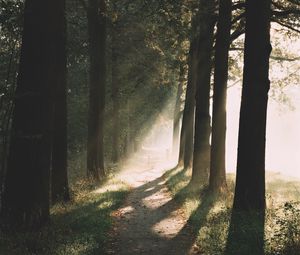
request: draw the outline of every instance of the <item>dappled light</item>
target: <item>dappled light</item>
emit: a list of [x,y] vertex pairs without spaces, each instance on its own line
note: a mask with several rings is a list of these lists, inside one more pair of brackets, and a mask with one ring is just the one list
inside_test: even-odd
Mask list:
[[300,255],[300,56],[300,2],[296,0],[143,0],[78,0],[4,0],[0,4],[0,255],[246,255]]

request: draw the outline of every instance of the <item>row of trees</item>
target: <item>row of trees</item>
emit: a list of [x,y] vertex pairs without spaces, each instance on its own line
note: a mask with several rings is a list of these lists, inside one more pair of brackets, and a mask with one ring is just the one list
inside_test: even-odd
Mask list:
[[[234,208],[264,210],[264,155],[265,117],[268,87],[269,29],[270,19],[297,30],[298,3],[290,0],[273,2],[272,6],[265,0],[263,4],[253,0],[237,1],[224,0],[219,3],[214,0],[184,1],[167,1],[163,4],[156,1],[147,1],[142,5],[136,1],[121,3],[97,0],[69,2],[69,33],[68,45],[66,35],[66,7],[64,1],[36,0],[26,0],[24,9],[24,27],[17,84],[13,99],[13,115],[8,124],[11,128],[8,156],[3,158],[7,158],[7,167],[1,168],[1,215],[3,222],[31,227],[40,225],[49,219],[50,195],[53,202],[69,199],[67,171],[67,117],[75,113],[71,106],[67,115],[67,67],[71,73],[68,78],[74,84],[79,72],[83,74],[80,78],[88,82],[88,126],[77,121],[77,125],[87,126],[87,173],[89,177],[99,181],[105,177],[105,153],[108,147],[104,133],[109,133],[112,162],[117,162],[130,152],[135,139],[144,131],[142,123],[151,119],[154,114],[153,108],[161,109],[162,103],[174,89],[174,84],[178,85],[174,114],[174,147],[180,142],[179,163],[193,168],[192,184],[208,184],[213,194],[226,190],[225,167],[226,99],[229,62],[229,50],[235,40],[246,31],[244,77],[239,143],[238,175]],[[212,70],[214,88],[212,126],[209,111]],[[76,23],[75,28],[86,29],[85,40],[75,40],[76,29],[72,26]],[[179,138],[181,98],[185,94],[181,133]],[[69,133],[69,147],[78,136],[73,127]],[[73,107],[77,103],[77,110],[85,104],[79,105],[71,90],[69,98]],[[262,9],[257,19],[253,20],[255,8]],[[152,105],[144,108],[150,96],[153,100]],[[125,76],[129,81],[126,87],[122,81]],[[111,128],[105,129],[105,124],[111,121]],[[171,28],[164,37],[165,26]],[[19,11],[23,8],[21,4],[16,7]],[[66,44],[69,50],[67,62]],[[76,56],[76,51],[84,52]],[[109,92],[112,99],[106,98]]]
[[[16,84],[16,92],[11,92],[11,98],[6,92],[3,98],[7,97],[7,104],[13,105],[13,112],[8,117],[8,126],[5,130],[10,141],[9,151],[0,153],[7,165],[1,169],[1,216],[3,225],[23,226],[27,228],[38,227],[49,219],[50,202],[69,201],[67,165],[67,152],[78,146],[71,139],[77,140],[76,127],[72,126],[67,135],[67,125],[75,122],[88,128],[83,136],[87,137],[87,176],[97,181],[105,178],[104,159],[105,154],[104,119],[113,123],[113,131],[108,130],[114,139],[112,151],[114,162],[131,152],[135,138],[145,132],[141,124],[154,114],[158,114],[160,109],[171,90],[170,81],[175,79],[165,66],[175,66],[173,60],[166,64],[166,57],[160,64],[162,57],[153,48],[150,36],[155,37],[152,24],[140,24],[141,16],[127,17],[129,5],[111,6],[103,1],[88,1],[66,2],[34,1],[17,2],[12,1],[2,8],[8,12],[3,17],[3,27],[9,27],[13,10],[17,9],[18,22],[14,22],[15,27],[11,33],[20,33],[23,26],[23,32],[18,77]],[[74,107],[86,107],[78,102],[73,101],[83,98],[68,96],[68,92],[77,94],[78,87],[72,87],[78,77],[78,67],[85,75],[85,65],[88,72],[89,107],[86,125],[73,119]],[[130,75],[133,85],[133,92],[129,85],[119,88],[120,67],[134,61],[138,63],[130,63],[131,68],[122,68],[123,76]],[[146,103],[144,98],[153,97],[157,107],[154,112],[153,107],[145,108],[145,115],[140,110]],[[110,90],[113,108],[105,111],[105,107],[112,107],[105,102],[106,90]],[[88,31],[78,39],[72,33],[79,33],[73,29],[74,23],[77,29],[83,27]],[[149,57],[152,64],[147,72],[141,73],[145,65],[145,59],[141,52]],[[135,15],[138,10],[138,3],[131,3],[131,10]],[[153,33],[145,34],[144,27],[149,26]],[[89,50],[78,55],[75,51],[81,51],[80,46]],[[159,85],[155,85],[147,89],[147,84],[156,84],[155,80],[161,80]],[[72,31],[67,39],[66,21],[68,21],[68,29]],[[68,76],[69,86],[67,91],[67,70],[73,74]],[[14,39],[17,45],[21,44],[21,39]],[[47,15],[41,10],[47,5]],[[125,103],[125,109],[121,108],[122,99]],[[70,103],[67,111],[67,95]],[[128,115],[124,118],[120,117],[124,112]],[[125,122],[127,128],[119,128]],[[107,42],[111,42],[112,47],[107,47]],[[76,113],[76,118],[85,118]],[[176,51],[176,45],[169,50]],[[106,115],[113,115],[111,121]],[[4,37],[11,39],[10,33]],[[22,26],[21,16],[25,20]],[[160,67],[164,68],[164,72],[160,72]],[[127,98],[121,98],[127,92]],[[127,47],[124,54],[122,47]],[[129,23],[131,30],[126,29]],[[13,63],[17,64],[17,56]],[[77,20],[79,15],[83,20]],[[4,148],[8,148],[6,141]],[[147,9],[151,6],[143,6]],[[69,51],[66,55],[67,46]]]
[[[190,40],[188,84],[187,88],[180,141],[179,160],[179,164],[186,168],[193,167],[193,181],[199,181],[205,184],[209,182],[210,188],[214,193],[226,188],[225,173],[225,152],[226,130],[226,94],[229,68],[229,64],[232,60],[229,57],[229,51],[236,49],[236,40],[245,33],[246,14],[245,9],[246,3],[239,1],[220,1],[219,7],[214,0],[209,6],[207,2],[203,3],[199,2],[199,12],[194,16],[193,25],[194,28]],[[287,2],[273,2],[271,6],[270,16],[270,20],[296,29],[298,25],[294,21],[295,16],[299,15],[297,3]],[[210,93],[210,81],[211,73],[213,78],[213,112],[212,121],[210,121],[209,107]],[[215,34],[212,28],[209,29],[210,20],[212,24],[210,26],[214,27],[214,22],[217,22],[217,29]],[[218,19],[215,14],[218,7]],[[194,116],[194,108],[196,109],[195,119]],[[209,140],[211,134],[211,147]],[[285,22],[281,22],[284,16]],[[213,59],[213,65],[211,65],[211,59]],[[206,8],[208,11],[201,11]],[[244,47],[238,48],[244,50]],[[197,108],[201,111],[197,112]]]
[[[181,141],[179,157],[179,164],[187,168],[192,167],[192,176],[191,185],[208,185],[209,191],[215,195],[226,192],[225,152],[226,138],[226,93],[227,89],[229,54],[230,46],[238,36],[245,34],[244,51],[243,86],[241,104],[239,130],[237,170],[235,191],[231,223],[227,248],[227,254],[250,254],[249,251],[258,254],[263,254],[265,199],[265,155],[266,121],[268,94],[270,88],[269,73],[269,59],[272,48],[270,42],[270,32],[271,20],[278,21],[286,14],[298,15],[299,3],[294,2],[282,3],[273,3],[274,10],[269,0],[261,1],[252,0],[234,2],[226,0],[218,2],[213,1],[199,1],[199,10],[194,21],[196,23],[193,36],[190,44],[189,75],[181,135]],[[210,99],[210,80],[213,68],[213,113],[211,122],[209,113]],[[217,27],[216,33],[214,33],[214,27],[217,20]],[[218,14],[217,19],[215,13],[218,8]],[[288,8],[283,10],[286,3]],[[212,128],[210,131],[210,123],[212,123]],[[288,4],[296,4],[292,7]],[[280,6],[283,9],[277,10]],[[239,22],[238,26],[234,22]]]

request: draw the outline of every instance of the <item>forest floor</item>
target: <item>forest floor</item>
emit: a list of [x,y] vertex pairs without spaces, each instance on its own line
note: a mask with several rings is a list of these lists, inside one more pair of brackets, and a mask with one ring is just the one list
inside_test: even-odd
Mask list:
[[[231,173],[227,174],[228,193],[220,199],[215,199],[207,194],[201,185],[197,189],[190,187],[191,170],[185,170],[179,167],[173,169],[167,158],[166,153],[162,152],[158,153],[134,155],[131,159],[124,163],[111,166],[111,175],[101,184],[96,184],[81,179],[80,170],[84,169],[85,160],[79,157],[70,166],[75,174],[71,179],[72,200],[68,203],[54,206],[51,210],[51,222],[38,232],[12,232],[4,235],[0,230],[0,255],[9,255],[124,255],[128,254],[159,255],[171,254],[178,255],[198,254],[213,255],[223,255],[226,244],[231,215],[231,208],[233,197],[235,175]],[[294,178],[284,176],[278,172],[267,172],[267,204],[265,232],[265,255],[281,254],[299,255],[300,245],[300,181]]]
[[125,171],[121,173],[119,178],[131,186],[131,190],[123,206],[113,213],[114,221],[115,221],[108,240],[107,245],[106,254],[130,255],[132,254],[155,255],[176,254],[180,255],[185,254],[201,254],[198,248],[194,243],[191,237],[191,232],[190,227],[187,222],[188,219],[180,204],[174,198],[167,186],[167,180],[166,169],[170,169],[170,165],[163,165],[161,161],[152,162],[148,159],[144,160],[134,159],[132,161],[141,163],[134,166],[127,166]]
[[[181,168],[174,168],[169,164],[162,164],[163,160],[154,163],[146,159],[132,158],[117,177],[131,187],[126,199],[121,206],[112,213],[114,221],[105,245],[105,254],[129,255],[133,254],[154,255],[165,255],[169,254],[180,255],[194,255],[198,254],[213,255],[224,254],[224,249],[226,245],[233,197],[235,174],[227,174],[228,191],[224,198],[216,199],[208,195],[200,185],[197,190],[189,186],[189,181],[192,173]],[[265,248],[266,254],[275,254],[278,250],[278,254],[298,254],[291,251],[299,250],[298,245],[300,230],[292,228],[295,222],[299,221],[300,211],[296,208],[298,204],[292,204],[299,199],[300,182],[292,178],[284,177],[279,173],[267,172],[267,204],[265,237],[267,244]],[[289,244],[292,235],[294,240]],[[286,247],[290,247],[287,253]]]

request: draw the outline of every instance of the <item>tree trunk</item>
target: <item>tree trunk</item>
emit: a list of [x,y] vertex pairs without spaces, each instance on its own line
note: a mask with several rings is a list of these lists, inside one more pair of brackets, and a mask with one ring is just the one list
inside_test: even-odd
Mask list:
[[178,160],[179,144],[180,127],[181,111],[181,97],[183,92],[184,78],[185,75],[184,64],[181,64],[180,66],[180,70],[178,86],[177,92],[175,105],[174,110],[173,129],[173,139],[172,152],[172,156],[174,160]]
[[231,10],[232,0],[220,0],[216,40],[215,49],[215,59],[214,82],[213,107],[212,128],[211,160],[210,167],[209,189],[214,193],[222,192],[226,187],[225,151],[226,143],[226,106],[227,92],[228,70],[228,60],[230,41],[231,19]]
[[19,71],[12,122],[11,140],[8,161],[7,173],[5,181],[2,214],[5,224],[32,229],[41,226],[49,217],[49,191],[51,144],[52,137],[51,133],[53,118],[54,95],[61,78],[59,49],[62,43],[60,31],[63,24],[65,1],[59,0],[27,0],[25,3],[24,26]]
[[116,39],[117,33],[116,29],[117,25],[117,22],[113,22],[112,26],[112,95],[113,111],[112,115],[113,121],[113,135],[112,140],[113,138],[112,145],[112,161],[116,164],[119,160],[119,153],[120,129],[120,122],[119,117],[120,105],[119,84],[117,77],[118,77],[117,64],[118,66],[117,59],[118,59],[117,54],[117,37]]
[[265,150],[266,122],[268,95],[270,84],[268,75],[269,65],[269,57],[271,52],[270,35],[270,0],[248,0],[246,10],[246,24],[245,45],[244,62],[243,85],[242,97],[240,115],[237,170],[237,174],[234,205],[234,209],[249,210],[264,210],[265,206]]
[[208,174],[210,151],[210,146],[209,142],[210,134],[210,116],[209,112],[210,100],[210,92],[211,62],[213,42],[214,28],[215,22],[214,11],[216,7],[216,4],[214,0],[200,0],[200,6],[201,12],[199,16],[199,21],[198,64],[197,86],[196,97],[195,129],[194,154],[193,160],[192,183],[201,183],[206,184],[208,180]]
[[105,0],[89,0],[88,13],[89,50],[90,58],[90,80],[89,103],[88,130],[87,159],[87,173],[89,177],[95,180],[100,180],[105,176],[104,163],[103,138],[103,131],[105,103],[106,64],[105,59],[106,33]]
[[67,161],[67,93],[67,66],[66,43],[66,21],[64,15],[62,22],[64,24],[59,32],[60,33],[61,47],[58,49],[60,58],[59,67],[60,73],[58,73],[59,78],[59,82],[56,94],[55,95],[54,119],[52,154],[51,186],[51,191],[52,203],[54,203],[62,201],[66,202],[70,199],[69,192],[68,184]]
[[194,135],[194,114],[195,104],[196,82],[198,61],[197,58],[197,37],[194,37],[190,43],[189,58],[188,77],[188,81],[185,100],[185,104],[183,113],[182,126],[180,135],[179,156],[179,160],[178,158],[179,165],[183,165],[186,170],[192,166],[193,153]]
[[227,246],[227,254],[245,254],[256,254],[260,255],[264,254],[264,233],[265,211],[265,151],[266,125],[268,93],[270,87],[269,74],[269,59],[272,48],[270,42],[270,0],[246,0],[246,20],[243,83],[239,129],[238,150],[237,171],[235,192],[232,215]]
[[132,144],[132,137],[131,132],[132,134],[131,127],[131,111],[132,111],[130,103],[130,98],[128,98],[126,104],[126,124],[125,135],[124,144],[125,142],[124,151],[124,157],[127,158],[133,153]]

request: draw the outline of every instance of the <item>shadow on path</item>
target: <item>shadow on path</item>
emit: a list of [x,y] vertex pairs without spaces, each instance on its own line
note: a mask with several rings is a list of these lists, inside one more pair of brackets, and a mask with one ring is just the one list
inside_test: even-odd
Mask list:
[[[192,192],[189,186],[182,188],[173,200],[165,184],[166,180],[162,171],[160,175],[155,177],[144,184],[132,190],[122,208],[116,212],[116,223],[110,239],[107,245],[107,254],[130,255],[128,254],[159,255],[165,255],[170,254],[174,255],[199,254],[198,251],[191,249],[196,240],[199,230],[203,225],[210,210],[214,202],[212,198],[203,197],[201,203],[198,208],[194,211],[189,219],[186,218],[181,207],[186,200],[193,197],[200,197],[199,193]],[[181,178],[184,172],[181,171],[169,178]]]

